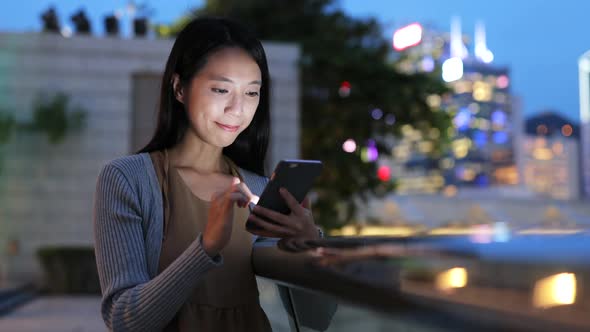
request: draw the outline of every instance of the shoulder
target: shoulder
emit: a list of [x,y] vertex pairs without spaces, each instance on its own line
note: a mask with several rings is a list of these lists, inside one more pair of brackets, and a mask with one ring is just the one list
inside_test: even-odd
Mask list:
[[137,154],[120,157],[109,161],[102,166],[99,177],[99,181],[100,181],[113,176],[126,180],[127,183],[132,186],[143,183],[149,183],[150,178],[153,168],[149,154],[145,153]]
[[149,159],[149,154],[135,154],[121,157],[111,160],[104,165],[103,168],[114,168],[120,171],[125,174],[130,174],[130,175],[139,170],[145,170],[145,159],[146,155]]

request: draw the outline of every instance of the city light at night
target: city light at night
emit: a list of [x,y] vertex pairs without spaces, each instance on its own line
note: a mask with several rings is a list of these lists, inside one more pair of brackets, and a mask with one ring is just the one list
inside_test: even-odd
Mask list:
[[349,139],[344,142],[342,147],[344,151],[348,153],[352,153],[356,151],[357,146],[355,141],[353,139]]
[[451,58],[445,61],[442,66],[442,77],[444,81],[448,82],[452,82],[460,79],[463,75],[463,61],[458,57],[454,57],[456,58]]
[[571,273],[560,273],[537,281],[534,288],[533,303],[535,307],[545,308],[563,305],[570,305],[575,303],[576,297],[577,284],[575,274]]
[[419,23],[414,23],[396,30],[393,36],[393,46],[396,51],[401,51],[410,47],[417,45],[421,42],[422,38],[422,27]]

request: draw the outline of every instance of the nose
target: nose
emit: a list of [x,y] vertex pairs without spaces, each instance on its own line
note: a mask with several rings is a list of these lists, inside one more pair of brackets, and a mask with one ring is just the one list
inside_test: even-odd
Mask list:
[[227,113],[235,115],[240,115],[243,111],[243,106],[244,102],[242,97],[238,95],[234,95],[226,106],[225,111],[225,113]]

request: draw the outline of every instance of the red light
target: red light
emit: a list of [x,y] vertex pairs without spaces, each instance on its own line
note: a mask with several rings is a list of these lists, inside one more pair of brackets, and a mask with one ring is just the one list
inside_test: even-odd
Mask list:
[[571,125],[567,124],[562,127],[561,131],[564,136],[569,137],[573,134],[573,127]]
[[381,166],[378,168],[377,175],[377,176],[381,181],[386,182],[390,180],[391,178],[391,171],[389,167],[387,166]]
[[341,88],[346,88],[350,89],[351,88],[351,84],[347,81],[343,81],[341,84]]
[[393,46],[396,51],[401,51],[407,48],[417,45],[421,42],[422,38],[422,34],[423,30],[421,25],[417,23],[414,23],[396,30],[393,36]]

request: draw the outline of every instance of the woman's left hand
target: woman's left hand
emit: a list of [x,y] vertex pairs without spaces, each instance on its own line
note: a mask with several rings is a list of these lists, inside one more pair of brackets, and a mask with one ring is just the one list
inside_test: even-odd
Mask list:
[[[287,215],[259,206],[254,207],[248,219],[262,229],[250,231],[254,234],[265,237],[277,237],[281,238],[288,237],[298,237],[311,239],[315,239],[319,238],[319,233],[314,221],[310,206],[309,200],[306,196],[301,205],[286,189],[282,188],[279,191],[281,195],[292,212]],[[274,221],[272,222],[267,221],[262,218],[264,218]]]

